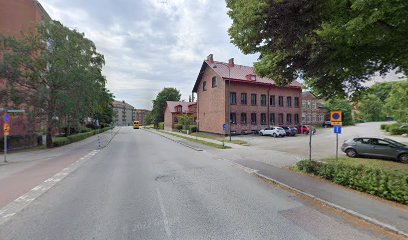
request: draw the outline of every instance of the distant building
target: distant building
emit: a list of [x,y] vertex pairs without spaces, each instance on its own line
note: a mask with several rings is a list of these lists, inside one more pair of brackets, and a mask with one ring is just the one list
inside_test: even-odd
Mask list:
[[294,81],[287,86],[283,87],[278,86],[272,79],[261,77],[256,75],[253,67],[239,65],[234,63],[234,59],[230,59],[228,63],[214,61],[211,53],[203,63],[192,92],[197,93],[198,127],[199,131],[221,134],[226,134],[222,126],[230,121],[232,133],[243,134],[258,131],[263,128],[273,125],[285,125],[292,126],[300,123],[301,113],[301,86],[299,82]]
[[148,115],[151,111],[144,109],[134,109],[133,112],[133,120],[135,121],[139,121],[139,122],[142,126],[147,125],[146,123],[146,119]]
[[314,94],[309,91],[304,91],[306,92],[302,92],[302,123],[305,124],[314,124],[318,125],[323,123],[323,122],[327,120],[328,116],[328,111],[324,106],[325,101],[322,99],[317,98]]
[[131,126],[133,123],[133,115],[134,107],[124,101],[116,101],[116,99],[113,103],[114,119],[114,124],[117,126]]
[[165,130],[171,130],[173,129],[175,124],[178,123],[178,116],[183,115],[188,115],[192,116],[194,122],[196,122],[197,118],[197,103],[195,102],[185,102],[171,101],[167,101],[166,104],[164,112],[164,126]]

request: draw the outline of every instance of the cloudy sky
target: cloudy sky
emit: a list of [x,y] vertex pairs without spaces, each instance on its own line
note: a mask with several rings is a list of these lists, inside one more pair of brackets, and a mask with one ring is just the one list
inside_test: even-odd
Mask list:
[[227,8],[224,0],[82,0],[38,0],[53,19],[61,21],[64,25],[82,32],[95,43],[100,52],[105,55],[106,63],[104,72],[108,80],[108,87],[115,95],[117,100],[125,100],[137,108],[151,108],[151,101],[163,87],[175,87],[182,92],[182,99],[187,100],[199,72],[202,62],[209,53],[213,53],[215,60],[226,61],[233,56],[236,63],[251,66],[258,56],[245,56],[235,46],[231,44],[227,31],[232,22],[227,15]]

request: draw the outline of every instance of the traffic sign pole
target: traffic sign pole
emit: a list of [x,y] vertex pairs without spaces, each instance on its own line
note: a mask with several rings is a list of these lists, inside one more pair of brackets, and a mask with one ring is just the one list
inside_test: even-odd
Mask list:
[[338,133],[336,133],[336,161],[338,161]]

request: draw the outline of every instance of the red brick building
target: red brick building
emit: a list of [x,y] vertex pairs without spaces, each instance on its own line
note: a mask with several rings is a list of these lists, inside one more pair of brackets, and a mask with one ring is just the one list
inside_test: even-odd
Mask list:
[[[34,30],[37,24],[43,20],[47,20],[51,19],[39,2],[35,0],[0,0],[0,36],[7,36],[20,37],[21,32]],[[17,115],[12,115],[11,122],[11,129],[10,133],[14,136],[19,135],[25,135],[29,133],[29,131],[33,130],[31,126],[27,126],[27,120],[25,116],[21,114]],[[12,106],[12,104],[6,100],[4,101],[0,101],[0,109],[3,108]],[[0,94],[5,89],[6,81],[5,79],[0,79]],[[3,114],[0,112],[0,126],[3,125]],[[0,127],[0,137],[2,140],[3,132],[3,128]],[[2,61],[2,53],[0,50],[0,61]]]
[[302,93],[302,123],[305,124],[320,125],[329,118],[329,114],[327,109],[324,106],[325,101],[316,97],[314,94],[308,91],[306,91]]
[[[228,123],[228,119],[231,119],[231,133],[242,134],[253,132],[272,125],[295,125],[300,123],[301,119],[301,96],[302,92],[300,83],[295,81],[286,87],[278,87],[273,80],[255,75],[253,67],[244,66],[235,64],[233,59],[230,59],[229,63],[214,61],[211,53],[203,63],[192,92],[197,93],[198,131],[222,134],[226,134],[223,130],[223,124]],[[231,111],[229,115],[229,107]]]
[[133,112],[133,120],[135,121],[139,121],[140,125],[143,125],[141,126],[147,125],[146,123],[146,119],[148,115],[151,111],[150,110],[142,109],[134,109]]
[[178,116],[187,114],[188,115],[192,115],[194,123],[197,119],[197,103],[195,102],[185,102],[171,101],[167,101],[166,104],[164,112],[164,126],[165,130],[171,130],[173,129],[175,124],[178,123]]

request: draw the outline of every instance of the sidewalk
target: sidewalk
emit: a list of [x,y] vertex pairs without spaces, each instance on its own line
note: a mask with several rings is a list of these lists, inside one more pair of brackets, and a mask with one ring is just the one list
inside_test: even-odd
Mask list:
[[380,200],[362,193],[313,177],[294,172],[284,168],[275,167],[269,164],[252,160],[236,160],[235,162],[252,169],[257,170],[257,175],[271,180],[279,184],[288,186],[294,190],[313,197],[318,200],[326,201],[326,204],[366,220],[370,222],[401,234],[408,238],[408,206],[391,203],[385,200]]
[[[222,145],[222,142],[217,140],[213,139],[198,137],[192,135],[188,135],[183,133],[178,132],[174,132],[166,130],[161,130],[158,132],[165,132],[178,135],[180,136],[187,137],[194,139],[195,139],[212,143]],[[238,144],[228,143],[230,142],[226,141],[224,142],[225,146],[227,146],[233,148],[245,148],[245,146],[242,146]]]

